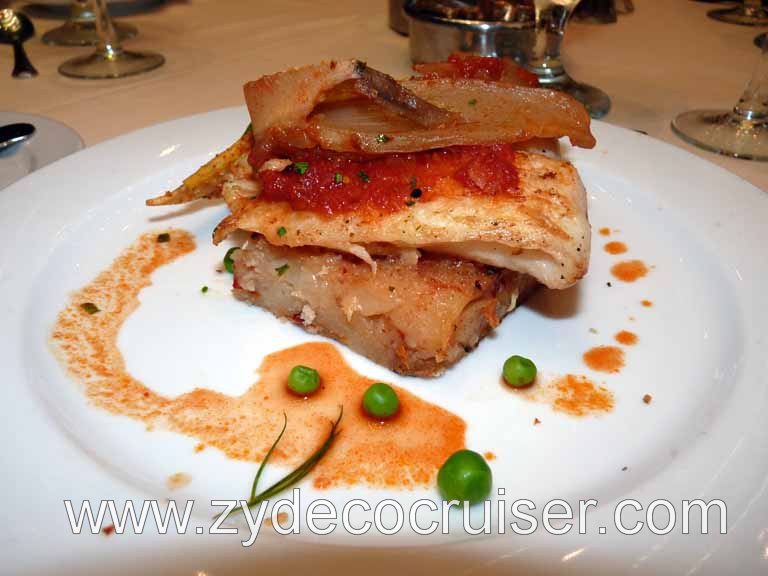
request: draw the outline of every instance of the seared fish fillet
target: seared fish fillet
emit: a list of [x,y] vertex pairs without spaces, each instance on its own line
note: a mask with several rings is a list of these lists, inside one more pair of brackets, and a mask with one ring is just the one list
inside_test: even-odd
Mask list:
[[[531,275],[549,288],[568,288],[587,272],[590,249],[590,229],[587,217],[586,192],[573,165],[537,154],[500,147],[497,154],[489,146],[405,155],[398,177],[388,176],[393,158],[338,165],[322,156],[294,156],[308,162],[307,173],[265,170],[254,175],[244,161],[223,188],[232,213],[215,230],[214,241],[219,242],[237,229],[260,233],[272,244],[291,247],[317,246],[353,254],[372,264],[371,255],[379,244],[440,253]],[[492,182],[480,189],[476,181],[497,179],[508,166],[517,180],[514,190],[490,191]],[[410,180],[414,173],[421,195],[414,200]],[[302,188],[301,182],[314,182],[314,177],[326,179],[309,190]],[[333,182],[334,173],[342,174],[343,182],[338,185]],[[360,182],[359,172],[366,174],[368,182]],[[442,164],[439,157],[448,155],[453,157]],[[336,198],[343,206],[328,205]],[[383,186],[376,185],[380,178],[387,180]]]
[[146,203],[153,205],[178,204],[202,198],[223,198],[231,213],[213,230],[215,244],[241,229],[252,237],[235,256],[234,294],[310,331],[333,337],[377,362],[405,375],[436,375],[470,351],[538,282],[554,289],[567,289],[587,273],[590,251],[590,230],[585,189],[574,166],[558,157],[558,138],[568,138],[573,145],[591,148],[595,143],[586,109],[567,94],[535,87],[538,81],[510,62],[469,56],[452,56],[447,62],[419,65],[422,76],[398,81],[356,60],[327,62],[266,76],[243,86],[252,125],[238,140],[184,181],[180,187]]
[[434,376],[475,348],[480,340],[497,325],[501,320],[536,283],[530,277],[448,257],[434,256],[411,261],[395,256],[377,258],[377,274],[372,274],[369,266],[358,259],[320,248],[289,248],[273,246],[258,236],[235,254],[235,296],[266,309],[279,317],[290,319],[307,330],[334,338],[367,357],[399,373],[411,375]]

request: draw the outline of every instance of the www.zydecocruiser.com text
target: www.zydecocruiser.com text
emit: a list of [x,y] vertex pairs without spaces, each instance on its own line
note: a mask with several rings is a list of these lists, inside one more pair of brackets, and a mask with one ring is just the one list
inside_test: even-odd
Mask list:
[[147,500],[137,504],[130,500],[118,505],[114,500],[84,501],[78,504],[66,499],[64,505],[69,524],[74,534],[103,532],[105,528],[114,533],[155,531],[161,534],[172,532],[180,534],[240,534],[243,546],[253,545],[266,521],[279,534],[299,534],[305,531],[322,537],[342,530],[354,536],[375,531],[383,535],[394,535],[405,529],[418,535],[447,534],[459,531],[469,535],[512,533],[525,536],[540,531],[560,535],[572,532],[605,534],[612,530],[629,536],[644,531],[659,535],[668,534],[676,530],[684,534],[718,532],[725,535],[727,524],[727,508],[723,500],[683,500],[677,507],[670,501],[658,499],[644,505],[637,500],[625,499],[614,505],[612,526],[589,526],[589,512],[598,506],[597,500],[579,500],[576,506],[562,499],[551,500],[539,507],[530,499],[505,500],[503,488],[498,490],[498,499],[473,505],[456,501],[436,502],[430,499],[417,500],[406,506],[393,499],[382,500],[373,505],[362,499],[349,500],[340,509],[327,499],[313,500],[303,509],[299,488],[294,488],[291,497],[262,502],[250,509],[243,500],[212,500],[209,507],[218,515],[206,523],[195,516],[197,522],[193,522],[194,500],[184,502]]

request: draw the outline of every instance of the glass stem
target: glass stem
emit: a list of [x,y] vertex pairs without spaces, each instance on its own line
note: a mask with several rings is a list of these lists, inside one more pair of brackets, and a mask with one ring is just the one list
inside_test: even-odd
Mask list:
[[93,23],[94,19],[93,13],[88,4],[88,0],[74,0],[71,5],[70,12],[68,20],[73,23],[81,24],[86,23]]
[[762,52],[751,79],[745,91],[734,109],[735,113],[748,120],[761,122],[768,121],[768,42],[763,47]]
[[756,17],[756,18],[765,16],[765,12],[762,6],[762,0],[743,0],[742,12],[745,16],[752,17]]
[[554,69],[562,69],[563,65],[560,59],[561,46],[567,21],[572,11],[563,6],[556,5],[552,8],[547,28],[547,36],[546,57],[551,63],[550,67]]
[[106,5],[106,0],[91,0],[91,4],[95,17],[97,30],[99,37],[99,42],[97,50],[107,59],[112,59],[123,51],[116,33]]
[[566,24],[579,0],[562,5],[551,2],[546,5],[536,4],[536,23],[537,27],[536,40],[533,50],[533,56],[529,61],[529,65],[539,76],[541,82],[548,83],[566,82],[568,78],[561,60],[560,50]]

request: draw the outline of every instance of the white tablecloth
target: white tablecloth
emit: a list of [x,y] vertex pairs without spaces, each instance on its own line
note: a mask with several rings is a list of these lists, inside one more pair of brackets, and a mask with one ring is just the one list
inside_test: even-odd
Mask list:
[[[126,44],[128,48],[161,51],[168,63],[156,71],[126,79],[93,81],[68,79],[55,72],[59,63],[76,54],[87,53],[88,48],[51,47],[40,43],[41,34],[61,22],[36,18],[38,36],[26,44],[31,59],[41,74],[33,80],[14,80],[9,76],[12,65],[11,47],[0,45],[0,109],[50,116],[75,128],[89,145],[152,124],[187,115],[243,103],[241,85],[265,73],[329,58],[358,57],[395,76],[409,74],[408,40],[392,32],[387,25],[386,0],[258,0],[193,0],[171,1],[158,10],[125,18],[140,29],[140,35]],[[716,22],[705,15],[714,5],[683,0],[635,0],[636,11],[609,26],[572,22],[566,35],[564,51],[567,68],[574,78],[601,87],[612,97],[613,109],[604,121],[639,130],[687,149],[743,177],[764,190],[768,190],[768,164],[733,159],[698,150],[682,142],[669,129],[670,120],[681,111],[702,107],[729,108],[742,93],[760,53],[751,41],[762,30]]]

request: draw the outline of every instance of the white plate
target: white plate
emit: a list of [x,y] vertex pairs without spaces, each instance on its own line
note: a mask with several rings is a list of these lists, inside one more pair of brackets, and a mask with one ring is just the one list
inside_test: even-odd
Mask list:
[[[566,293],[542,293],[506,319],[495,335],[443,377],[430,381],[396,376],[342,347],[343,354],[357,370],[398,384],[461,415],[468,422],[467,446],[497,453],[493,466],[495,487],[505,487],[507,501],[528,497],[541,509],[550,498],[599,500],[587,516],[588,535],[549,536],[541,527],[534,535],[476,536],[434,548],[445,539],[411,535],[351,537],[338,530],[328,537],[260,535],[255,548],[241,548],[238,537],[203,535],[71,535],[62,501],[67,500],[195,498],[194,526],[210,525],[206,503],[212,498],[244,497],[254,470],[253,464],[229,461],[213,449],[194,454],[195,439],[160,431],[148,432],[138,423],[91,408],[49,353],[47,341],[52,322],[71,291],[84,285],[142,232],[170,225],[190,230],[199,238],[197,251],[157,272],[119,341],[129,370],[155,390],[172,395],[201,385],[236,395],[248,387],[264,354],[314,338],[230,297],[226,278],[212,271],[225,249],[209,245],[211,229],[226,211],[221,205],[192,210],[146,208],[143,200],[173,186],[234,139],[248,121],[243,107],[217,111],[159,125],[92,147],[16,183],[0,194],[0,310],[5,336],[0,352],[3,447],[0,544],[6,568],[14,573],[39,572],[104,573],[107,561],[111,573],[234,573],[306,571],[426,572],[508,573],[512,570],[614,574],[636,568],[642,573],[752,573],[765,568],[768,556],[768,497],[768,446],[765,336],[768,281],[762,249],[767,239],[768,199],[757,189],[721,169],[676,148],[629,131],[596,122],[594,128],[599,144],[595,150],[567,150],[588,187],[592,228],[611,227],[636,257],[655,267],[647,277],[631,285],[614,281],[607,270],[618,259],[601,250],[605,239],[595,232],[589,277]],[[586,373],[615,392],[616,410],[602,417],[575,419],[511,395],[498,384],[499,364],[513,351],[532,357],[545,373]],[[612,526],[615,502],[632,497],[645,506],[660,498],[680,506],[683,499],[723,499],[728,507],[728,534],[682,535],[680,522],[669,535],[622,535]],[[589,346],[611,343],[612,335],[623,328],[638,333],[641,343],[627,351],[627,366],[618,376],[590,373],[580,359]],[[302,485],[302,503],[320,495],[340,504],[352,497],[396,498],[406,503],[420,497],[436,498],[435,491],[387,492],[362,489],[319,492]],[[164,484],[169,474],[190,473],[193,483],[171,495]],[[212,289],[202,301],[198,289],[206,283]],[[647,392],[654,397],[650,406],[640,400]],[[656,303],[651,309],[639,305],[646,298]]]
[[59,159],[83,148],[83,142],[79,135],[71,128],[52,119],[35,115],[12,112],[0,112],[0,125],[23,122],[34,125],[36,130],[32,137],[23,143],[0,151],[0,190],[26,175]]

